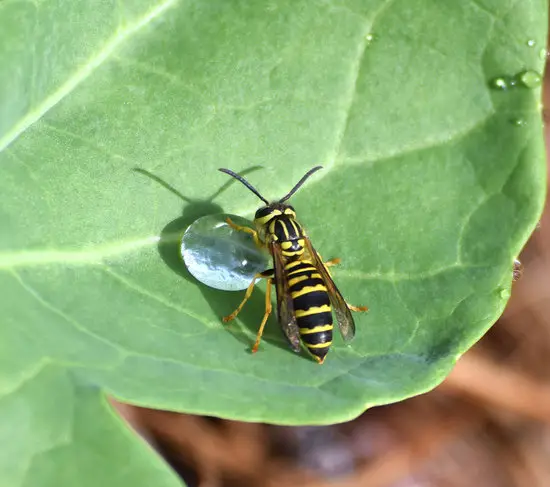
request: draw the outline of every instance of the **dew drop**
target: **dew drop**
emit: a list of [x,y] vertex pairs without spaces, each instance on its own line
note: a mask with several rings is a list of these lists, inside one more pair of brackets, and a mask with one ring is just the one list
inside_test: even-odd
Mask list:
[[545,48],[541,48],[539,51],[539,58],[545,62],[548,56],[548,52]]
[[365,38],[368,43],[372,42],[374,38],[374,35],[371,33],[367,33],[369,34],[366,34]]
[[502,288],[500,291],[499,296],[500,294],[501,299],[505,300],[509,299],[511,295],[510,290],[506,288]]
[[528,47],[534,47],[536,45],[536,41],[533,39],[529,39],[526,43]]
[[183,236],[181,244],[181,254],[189,272],[198,280],[207,286],[217,289],[231,291],[245,290],[257,273],[269,268],[268,255],[256,247],[251,236],[243,232],[232,229],[225,220],[229,216],[236,224],[252,227],[251,222],[239,216],[223,214],[214,214],[199,218],[188,227]]
[[540,74],[532,70],[528,70],[523,72],[519,74],[519,79],[524,86],[528,88],[534,88],[539,87],[542,81],[542,78]]
[[522,86],[531,89],[538,87],[542,81],[542,77],[538,72],[531,70],[526,70],[513,76],[500,76],[491,80],[489,86],[493,89],[503,91]]
[[494,79],[493,79],[490,84],[493,89],[500,90],[505,90],[509,89],[510,85],[509,84],[509,80],[504,77],[499,77]]
[[519,127],[522,126],[526,126],[527,124],[526,120],[521,118],[514,118],[516,119],[512,119],[512,124]]

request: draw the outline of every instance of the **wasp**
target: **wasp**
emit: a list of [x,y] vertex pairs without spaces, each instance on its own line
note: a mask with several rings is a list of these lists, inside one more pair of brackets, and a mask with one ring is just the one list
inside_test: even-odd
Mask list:
[[350,310],[359,312],[368,311],[367,307],[350,305],[344,299],[335,284],[327,268],[340,262],[338,258],[324,262],[319,254],[313,247],[310,240],[301,224],[297,221],[295,208],[285,203],[305,182],[314,173],[323,167],[318,165],[307,172],[293,188],[280,200],[270,203],[243,177],[228,169],[220,168],[219,170],[237,179],[266,204],[255,212],[254,223],[255,229],[237,225],[228,218],[227,223],[236,230],[246,232],[252,236],[257,246],[268,249],[273,259],[273,268],[255,275],[247,289],[243,300],[234,312],[223,318],[224,323],[230,321],[236,317],[250,297],[257,279],[267,278],[267,288],[265,298],[265,312],[252,351],[257,352],[266,322],[272,310],[271,297],[271,285],[275,281],[278,321],[293,350],[299,353],[302,343],[319,364],[323,363],[332,343],[333,327],[333,310],[341,333],[345,341],[349,341],[355,336],[355,324]]

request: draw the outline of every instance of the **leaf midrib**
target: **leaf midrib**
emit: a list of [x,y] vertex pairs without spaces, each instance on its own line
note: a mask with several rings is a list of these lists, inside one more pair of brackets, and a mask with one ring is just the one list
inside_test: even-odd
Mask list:
[[59,250],[42,249],[38,250],[28,250],[16,252],[0,252],[0,270],[12,270],[16,268],[55,264],[72,265],[83,265],[100,263],[109,257],[113,257],[126,254],[132,251],[155,245],[159,242],[160,237],[156,236],[145,237],[130,239],[125,241],[103,244],[88,248]]

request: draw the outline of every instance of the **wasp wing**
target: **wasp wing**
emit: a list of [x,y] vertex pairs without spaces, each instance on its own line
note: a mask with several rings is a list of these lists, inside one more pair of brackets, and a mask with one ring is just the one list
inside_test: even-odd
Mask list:
[[270,243],[270,251],[272,255],[274,264],[276,292],[277,298],[277,311],[279,323],[290,344],[292,349],[296,352],[300,352],[300,336],[291,295],[289,290],[288,281],[285,275],[283,260],[280,246],[276,243]]
[[327,288],[331,304],[333,308],[340,331],[345,341],[349,341],[353,339],[355,335],[355,323],[352,315],[345,300],[340,293],[322,260],[318,253],[313,247],[310,240],[306,236],[305,240],[306,248],[315,266],[321,275],[324,282]]

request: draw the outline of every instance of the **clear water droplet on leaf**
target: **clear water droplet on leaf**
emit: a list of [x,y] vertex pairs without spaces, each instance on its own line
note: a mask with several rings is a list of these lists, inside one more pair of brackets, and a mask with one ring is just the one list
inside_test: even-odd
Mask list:
[[531,70],[526,70],[513,76],[506,75],[493,78],[488,85],[493,89],[503,91],[521,86],[532,89],[541,85],[542,77],[538,72]]
[[534,47],[536,45],[536,41],[533,39],[529,39],[526,43],[528,47]]
[[512,120],[512,123],[517,126],[526,126],[527,124],[526,120],[521,118],[516,118]]
[[217,289],[231,291],[237,291],[246,289],[256,273],[261,272],[270,267],[268,254],[257,247],[249,234],[232,229],[226,221],[229,216],[235,224],[253,228],[253,223],[239,216],[224,214],[214,214],[199,218],[188,227],[183,236],[181,244],[181,254],[189,272],[198,280],[207,286]]
[[525,87],[530,88],[535,88],[541,85],[542,80],[542,76],[537,72],[530,70],[520,73],[519,78],[521,82]]
[[502,288],[500,291],[499,296],[500,294],[501,299],[506,300],[511,296],[510,290],[506,288]]
[[509,81],[504,77],[498,77],[494,79],[493,79],[490,84],[492,88],[499,90],[505,90],[509,89]]

